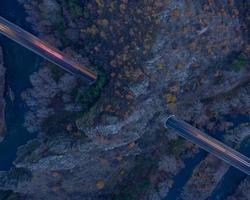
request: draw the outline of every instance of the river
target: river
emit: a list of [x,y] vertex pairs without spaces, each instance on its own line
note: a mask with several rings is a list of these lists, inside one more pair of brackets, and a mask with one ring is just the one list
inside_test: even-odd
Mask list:
[[[37,70],[39,63],[40,58],[33,53],[23,47],[12,41],[8,39],[3,36],[0,36],[0,44],[3,48],[4,54],[4,58],[5,66],[7,71],[6,76],[6,120],[7,132],[4,141],[0,143],[0,171],[4,171],[9,170],[12,164],[16,157],[16,152],[18,147],[24,144],[29,140],[35,137],[35,135],[29,134],[23,126],[24,119],[24,115],[27,109],[26,104],[22,101],[21,96],[22,91],[32,86],[30,85],[29,77],[33,72]],[[0,15],[31,32],[29,24],[25,20],[26,15],[23,8],[19,4],[16,0],[1,0],[0,7]],[[15,97],[13,102],[8,94],[9,88],[13,91],[14,97]]]

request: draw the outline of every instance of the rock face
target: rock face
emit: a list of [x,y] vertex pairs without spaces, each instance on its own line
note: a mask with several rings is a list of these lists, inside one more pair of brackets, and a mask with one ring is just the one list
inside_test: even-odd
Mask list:
[[[181,159],[186,156],[190,144],[173,137],[172,131],[165,131],[161,120],[170,113],[175,113],[184,119],[203,126],[212,118],[216,118],[223,114],[229,114],[235,111],[249,115],[250,101],[250,86],[247,81],[249,73],[249,47],[245,37],[247,30],[237,1],[212,0],[204,1],[181,0],[173,1],[156,0],[148,1],[97,1],[89,3],[78,4],[74,1],[66,1],[60,0],[62,9],[55,9],[56,20],[61,15],[63,24],[53,21],[53,12],[47,17],[48,11],[39,8],[50,5],[47,0],[39,1],[21,0],[32,17],[33,22],[38,24],[38,29],[48,41],[56,41],[55,44],[65,46],[88,57],[90,61],[102,66],[109,77],[109,83],[103,90],[100,98],[84,115],[78,118],[77,125],[80,137],[58,134],[55,130],[55,136],[32,141],[19,149],[15,166],[30,175],[28,179],[19,180],[7,173],[0,173],[0,189],[9,189],[25,195],[26,199],[76,200],[81,199],[160,199],[166,196],[172,183],[172,178],[180,169],[185,167]],[[213,165],[206,172],[212,177],[212,181],[220,181],[213,172],[219,167]],[[45,99],[38,98],[42,91],[33,95],[29,91],[29,103],[34,97],[38,102]],[[208,166],[206,160],[200,166],[202,170]],[[79,42],[74,43],[79,36]]]
[[0,142],[5,130],[5,102],[4,98],[5,82],[5,70],[3,60],[3,55],[1,47],[0,48]]

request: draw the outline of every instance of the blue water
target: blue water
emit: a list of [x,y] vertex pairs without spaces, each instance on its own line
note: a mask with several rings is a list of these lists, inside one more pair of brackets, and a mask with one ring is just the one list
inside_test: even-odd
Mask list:
[[[9,170],[12,164],[16,157],[16,152],[18,147],[24,144],[29,140],[36,136],[29,134],[23,126],[24,115],[27,110],[27,108],[21,98],[21,92],[32,86],[31,85],[29,79],[30,74],[36,70],[39,63],[39,57],[27,50],[21,46],[2,36],[0,36],[0,45],[3,47],[5,67],[7,68],[6,85],[6,90],[7,92],[9,87],[11,88],[15,96],[15,100],[12,102],[8,96],[6,92],[6,121],[7,131],[6,136],[4,140],[0,145],[0,171]],[[29,25],[25,21],[26,15],[22,7],[18,4],[17,0],[1,0],[0,5],[0,15],[20,26],[27,30],[32,32]]]
[[236,115],[226,115],[224,116],[225,120],[231,122],[235,124],[233,125],[237,125],[236,126],[242,123],[245,123],[250,122],[250,115],[238,114],[234,114]]
[[194,156],[196,157],[190,158],[184,161],[185,163],[185,168],[173,179],[174,183],[167,196],[165,199],[166,200],[181,200],[180,193],[181,195],[182,189],[188,180],[192,175],[192,173],[195,167],[196,166],[204,159],[207,154],[204,150],[200,150],[199,153],[198,153]]

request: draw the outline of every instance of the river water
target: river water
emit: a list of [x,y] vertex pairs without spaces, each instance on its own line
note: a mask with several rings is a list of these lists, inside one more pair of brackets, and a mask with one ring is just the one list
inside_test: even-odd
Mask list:
[[[25,144],[29,140],[35,137],[35,135],[29,134],[23,126],[24,116],[25,112],[27,109],[24,102],[22,101],[21,96],[22,91],[32,86],[31,85],[29,79],[30,74],[37,70],[40,58],[31,52],[14,42],[8,39],[3,36],[0,36],[0,44],[3,48],[4,54],[4,58],[5,66],[7,70],[6,79],[6,121],[7,131],[6,136],[4,140],[0,145],[0,171],[4,171],[10,169],[11,166],[16,157],[16,151],[19,146]],[[0,15],[11,21],[27,30],[32,32],[29,25],[25,21],[26,15],[22,7],[18,4],[17,0],[1,0],[0,5]],[[11,100],[8,94],[9,88],[13,91],[14,97],[14,101]]]

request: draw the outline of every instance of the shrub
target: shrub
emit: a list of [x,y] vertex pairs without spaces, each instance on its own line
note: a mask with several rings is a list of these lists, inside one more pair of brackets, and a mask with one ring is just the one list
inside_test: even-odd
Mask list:
[[233,69],[234,71],[239,72],[247,63],[247,57],[243,54],[238,55],[237,57],[233,62]]
[[100,96],[103,89],[108,82],[108,80],[104,72],[100,72],[97,81],[93,84],[92,84],[86,93],[79,95],[76,97],[76,101],[80,103],[83,111],[84,112],[88,111],[98,99]]

